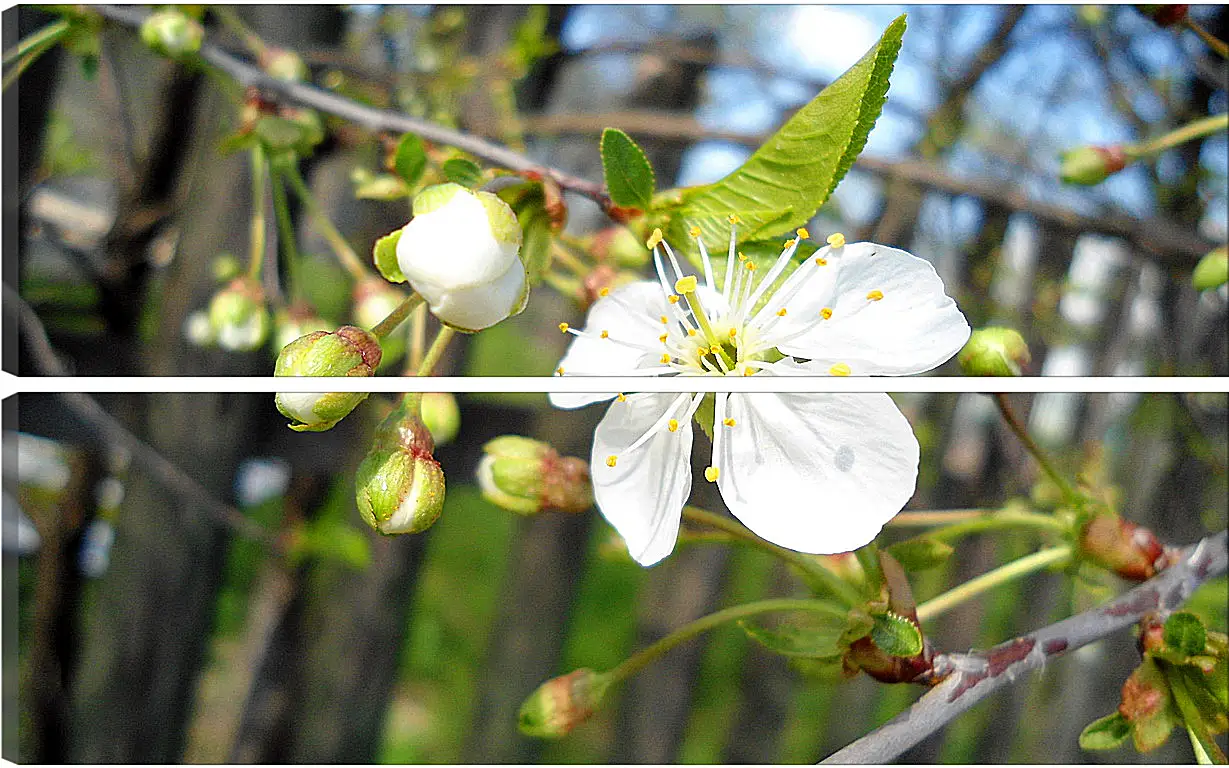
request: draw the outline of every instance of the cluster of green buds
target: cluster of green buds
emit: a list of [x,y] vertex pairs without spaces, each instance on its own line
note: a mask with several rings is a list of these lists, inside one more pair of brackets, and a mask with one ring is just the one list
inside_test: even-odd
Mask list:
[[233,280],[212,297],[208,311],[208,317],[212,340],[224,349],[231,351],[252,351],[262,346],[269,336],[270,320],[263,289],[258,281],[249,277],[241,277]]
[[198,53],[204,38],[204,31],[200,24],[179,10],[169,9],[152,13],[143,22],[140,29],[140,36],[143,42],[157,53],[178,60],[183,60]]
[[506,435],[496,438],[484,445],[484,455],[477,468],[477,481],[484,497],[501,508],[523,515],[533,515],[544,511],[583,512],[593,505],[593,492],[587,462],[575,457],[562,457],[548,444],[525,437]]
[[[279,355],[275,367],[274,376],[317,376],[368,377],[373,375],[381,359],[382,353],[379,340],[369,332],[352,326],[344,326],[335,332],[317,331],[305,335],[285,346]],[[280,412],[291,420],[290,428],[299,431],[324,431],[330,429],[367,397],[368,393],[335,392],[331,393],[280,393],[276,393],[276,404]]]
[[431,526],[441,513],[445,497],[445,479],[440,463],[433,458],[434,442],[430,431],[419,417],[416,396],[408,395],[376,428],[372,447],[359,466],[356,477],[356,502],[362,518],[378,532],[386,535],[421,532]]
[[1013,329],[1000,327],[987,327],[973,332],[969,340],[958,355],[958,361],[963,373],[969,376],[987,376],[1008,377],[1021,376],[1024,367],[1031,361],[1029,348],[1021,335]]
[[1123,684],[1118,710],[1088,725],[1080,735],[1080,747],[1091,750],[1113,749],[1130,739],[1139,752],[1148,752],[1164,744],[1175,727],[1184,727],[1190,736],[1199,763],[1225,763],[1225,755],[1212,737],[1229,729],[1229,637],[1222,633],[1208,630],[1200,618],[1189,611],[1178,611],[1165,618],[1151,613],[1141,620],[1139,645],[1143,660]]

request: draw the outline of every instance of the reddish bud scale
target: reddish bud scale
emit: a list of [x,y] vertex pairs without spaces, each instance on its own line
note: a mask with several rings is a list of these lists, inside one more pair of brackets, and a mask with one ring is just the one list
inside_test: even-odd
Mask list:
[[584,277],[582,283],[586,308],[602,296],[602,291],[613,287],[617,274],[613,268],[605,264],[599,264]]
[[1105,164],[1105,170],[1108,175],[1119,172],[1124,169],[1128,161],[1128,158],[1123,148],[1119,144],[1107,147],[1093,147],[1094,150],[1103,157]]
[[588,464],[584,460],[574,457],[561,457],[553,449],[544,454],[541,462],[542,484],[540,497],[543,511],[557,511],[575,513],[584,512],[592,506],[593,501]]
[[1111,515],[1100,515],[1088,523],[1081,534],[1079,545],[1084,555],[1099,565],[1113,571],[1121,577],[1135,581],[1145,581],[1156,574],[1158,564],[1164,561],[1164,548],[1154,534],[1149,530]]
[[1162,27],[1170,27],[1186,18],[1189,10],[1189,4],[1145,4],[1136,6],[1139,11],[1150,18],[1158,25]]
[[913,657],[906,658],[891,656],[876,646],[868,635],[852,643],[846,657],[846,662],[861,669],[874,679],[886,683],[907,683],[912,682],[933,669],[933,650],[928,641],[924,643],[923,652]]
[[605,213],[613,220],[619,223],[627,223],[633,219],[643,215],[643,211],[639,209],[630,207],[620,207],[611,201],[603,206]]
[[382,349],[377,339],[367,331],[353,326],[343,326],[333,333],[349,342],[358,351],[369,371],[357,374],[369,376],[378,367],[382,357]]

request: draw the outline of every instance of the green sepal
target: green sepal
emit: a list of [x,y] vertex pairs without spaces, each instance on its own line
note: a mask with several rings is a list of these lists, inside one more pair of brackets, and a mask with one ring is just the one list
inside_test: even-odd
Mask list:
[[954,548],[945,542],[931,537],[922,536],[893,544],[887,547],[887,552],[893,556],[906,571],[913,572],[927,570],[942,564],[953,554]]
[[296,148],[305,138],[304,128],[297,122],[284,118],[270,115],[266,115],[257,120],[254,129],[254,134],[267,148],[271,152],[279,152]]
[[396,252],[397,245],[402,234],[403,229],[398,229],[378,239],[373,248],[373,262],[380,274],[387,280],[394,283],[403,283],[408,280],[400,268]]
[[915,624],[908,619],[891,612],[873,615],[874,624],[870,636],[876,647],[890,655],[903,658],[909,658],[917,655],[923,651],[923,640],[921,632]]
[[634,208],[647,211],[650,207],[656,184],[655,174],[645,153],[625,132],[615,128],[605,128],[599,141],[605,182],[612,201],[618,206]]
[[1131,735],[1131,725],[1118,711],[1090,723],[1084,728],[1079,737],[1079,744],[1082,749],[1089,750],[1107,750],[1116,748],[1122,745]]
[[453,158],[444,162],[441,167],[441,171],[448,180],[464,187],[472,189],[480,186],[483,182],[482,169],[474,162],[465,158]]

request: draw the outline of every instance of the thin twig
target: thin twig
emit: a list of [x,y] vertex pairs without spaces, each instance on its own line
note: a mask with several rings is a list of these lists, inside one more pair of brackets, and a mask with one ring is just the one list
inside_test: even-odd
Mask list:
[[[74,392],[55,393],[76,415],[94,427],[103,441],[121,445],[131,453],[134,461],[155,476],[160,483],[173,491],[202,505],[216,522],[242,536],[260,541],[276,551],[280,550],[279,542],[272,534],[234,507],[220,501],[196,480],[128,430],[88,394]],[[14,308],[26,342],[41,375],[65,376],[70,373],[55,351],[40,320],[29,305],[6,283],[3,287],[5,304]]]
[[885,763],[891,761],[994,692],[1021,678],[1025,673],[1042,667],[1049,659],[1104,638],[1139,621],[1146,613],[1171,611],[1183,604],[1199,585],[1224,573],[1229,563],[1225,530],[1184,550],[1178,560],[1159,575],[1106,604],[982,652],[936,656],[934,664],[935,674],[946,678],[919,699],[910,708],[880,728],[831,755],[823,763]]
[[[507,169],[523,172],[536,172],[551,178],[563,188],[588,197],[606,208],[613,206],[603,186],[536,162],[526,156],[494,143],[392,110],[372,108],[305,83],[284,81],[271,77],[253,65],[241,61],[213,43],[206,42],[201,45],[200,55],[205,61],[234,78],[240,85],[259,88],[265,94],[340,117],[372,131],[398,134],[412,133],[430,141],[456,147]],[[96,5],[90,8],[111,21],[138,29],[147,12],[124,6]]]

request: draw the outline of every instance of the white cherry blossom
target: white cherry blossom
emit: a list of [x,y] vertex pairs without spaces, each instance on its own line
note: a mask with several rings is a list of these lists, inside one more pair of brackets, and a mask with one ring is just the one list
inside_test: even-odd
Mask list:
[[[555,374],[621,376],[700,375],[904,375],[928,371],[954,356],[968,339],[970,328],[929,263],[904,251],[870,243],[847,244],[839,234],[785,276],[806,230],[799,230],[770,268],[762,271],[737,251],[733,217],[723,283],[718,287],[711,260],[697,230],[692,230],[703,263],[703,277],[685,275],[675,253],[656,230],[650,241],[658,280],[632,283],[608,292],[591,307],[584,330],[559,325],[575,337]],[[594,434],[591,470],[597,507],[626,540],[632,558],[647,566],[672,552],[691,483],[692,422],[700,412],[711,426],[713,449],[704,478],[716,483],[729,510],[761,538],[797,551],[830,554],[866,545],[914,494],[919,450],[910,425],[886,394],[554,394],[551,403],[564,409],[615,399]]]

